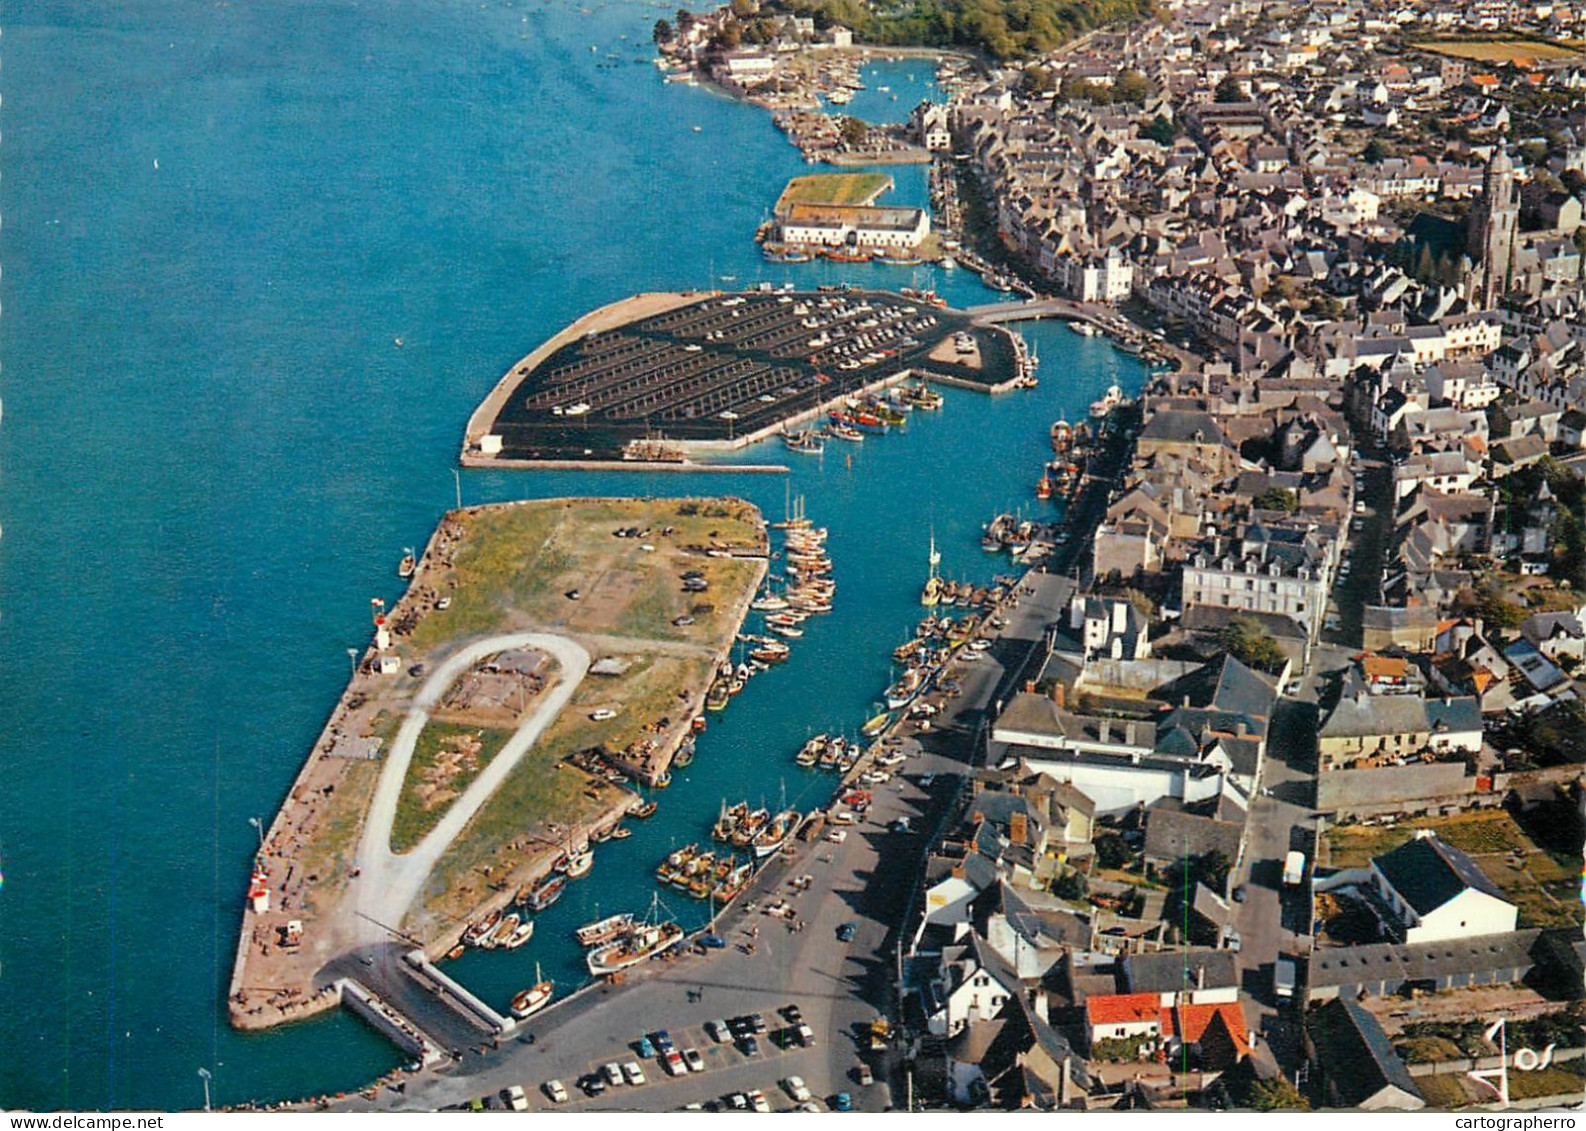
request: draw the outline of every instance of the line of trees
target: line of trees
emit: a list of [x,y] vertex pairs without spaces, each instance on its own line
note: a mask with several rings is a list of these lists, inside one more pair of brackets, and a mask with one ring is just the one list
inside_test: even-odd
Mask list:
[[841,24],[850,28],[864,42],[900,46],[964,47],[983,51],[999,60],[1025,58],[1051,51],[1081,33],[1108,24],[1145,18],[1154,9],[1151,0],[915,0],[876,10],[863,0],[775,0],[775,8],[798,15],[813,17],[819,27]]

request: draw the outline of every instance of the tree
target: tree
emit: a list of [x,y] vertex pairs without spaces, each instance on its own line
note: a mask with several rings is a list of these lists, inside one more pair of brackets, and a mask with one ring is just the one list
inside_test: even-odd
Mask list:
[[1024,68],[1021,78],[1021,85],[1024,91],[1029,94],[1040,94],[1047,93],[1053,90],[1056,84],[1055,76],[1051,70],[1036,64],[1030,64]]
[[1309,1111],[1310,1104],[1287,1079],[1280,1076],[1267,1080],[1258,1080],[1250,1087],[1247,1106],[1256,1111],[1291,1110]]
[[1298,509],[1299,501],[1295,491],[1280,487],[1269,487],[1252,500],[1252,506],[1258,509],[1283,511],[1292,513]]
[[1159,113],[1145,129],[1146,136],[1164,146],[1171,145],[1177,132],[1172,122]]
[[1361,153],[1362,160],[1370,164],[1379,164],[1387,155],[1387,148],[1379,138],[1372,137],[1368,142]]
[[1193,877],[1217,893],[1226,891],[1227,880],[1231,865],[1225,854],[1220,849],[1212,849],[1193,860],[1192,873]]
[[848,116],[843,119],[840,126],[840,136],[843,143],[851,148],[857,148],[862,146],[868,138],[869,126],[863,120],[856,117]]
[[1586,186],[1586,173],[1574,168],[1566,168],[1562,173],[1560,178],[1565,191],[1573,195],[1582,191]]
[[1084,876],[1079,872],[1071,870],[1054,880],[1051,891],[1060,898],[1072,900],[1084,899],[1088,892],[1088,884]]
[[1223,78],[1215,88],[1214,97],[1217,103],[1234,103],[1246,101],[1246,91],[1242,84],[1231,74]]
[[1120,868],[1128,863],[1132,855],[1123,837],[1115,833],[1107,833],[1097,837],[1094,843],[1096,858],[1101,867],[1112,869]]
[[670,41],[673,37],[673,27],[665,18],[656,20],[653,31],[653,40],[657,45]]
[[730,0],[729,6],[732,14],[740,19],[746,18],[756,13],[759,5],[753,0]]
[[1284,661],[1284,655],[1276,642],[1257,621],[1247,617],[1236,617],[1219,633],[1219,641],[1226,653],[1250,667],[1270,671],[1279,669]]
[[1114,100],[1132,103],[1143,103],[1156,94],[1156,87],[1147,76],[1138,70],[1126,69],[1116,77],[1113,88]]

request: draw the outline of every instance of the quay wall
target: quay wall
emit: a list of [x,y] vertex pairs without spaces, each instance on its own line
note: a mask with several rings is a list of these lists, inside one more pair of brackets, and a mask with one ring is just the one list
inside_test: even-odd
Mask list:
[[414,970],[414,976],[459,1011],[480,1023],[483,1027],[500,1034],[510,1028],[511,1023],[470,991],[440,971],[430,960],[422,949],[414,949],[403,955],[403,960]]
[[[536,460],[489,457],[466,453],[460,459],[460,466],[479,469],[623,471],[648,472],[729,473],[786,475],[790,473],[789,466],[776,464],[754,465],[714,464],[691,461],[577,460]],[[677,442],[678,447],[687,446],[682,442]]]
[[439,1049],[417,1029],[403,1019],[366,988],[352,979],[341,979],[333,987],[347,1008],[400,1048],[427,1066],[441,1058]]

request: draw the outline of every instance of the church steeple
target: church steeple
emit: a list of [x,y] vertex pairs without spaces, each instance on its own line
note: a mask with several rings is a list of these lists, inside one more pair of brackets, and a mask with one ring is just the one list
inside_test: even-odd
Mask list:
[[1472,276],[1471,301],[1483,309],[1490,309],[1496,306],[1508,292],[1519,216],[1519,203],[1515,185],[1514,167],[1507,150],[1507,134],[1499,137],[1484,172],[1482,197],[1471,211],[1467,239],[1468,250],[1479,262],[1479,268]]

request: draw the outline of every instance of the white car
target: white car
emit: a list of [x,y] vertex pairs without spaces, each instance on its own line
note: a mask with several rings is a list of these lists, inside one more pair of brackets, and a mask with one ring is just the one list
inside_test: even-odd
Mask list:
[[544,1086],[546,1092],[553,1102],[560,1104],[568,1101],[568,1093],[561,1080],[551,1079]]
[[501,1095],[513,1111],[529,1111],[529,1104],[523,1088],[519,1085],[513,1084],[502,1090]]
[[811,1093],[802,1078],[798,1076],[790,1076],[783,1083],[784,1088],[793,1099],[799,1103],[808,1102],[811,1098]]
[[620,1086],[623,1082],[623,1073],[619,1066],[616,1062],[609,1062],[603,1065],[602,1071],[609,1086]]
[[846,841],[848,834],[846,829],[832,829],[827,835],[826,839],[832,843],[840,844]]
[[616,710],[608,708],[602,708],[591,713],[589,717],[594,721],[604,721],[612,719],[618,715]]
[[769,1113],[771,1109],[770,1104],[761,1089],[754,1089],[746,1094],[754,1111],[760,1113]]
[[643,1070],[637,1062],[631,1060],[622,1064],[622,1071],[628,1083],[635,1086],[643,1085],[647,1082]]

